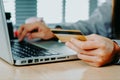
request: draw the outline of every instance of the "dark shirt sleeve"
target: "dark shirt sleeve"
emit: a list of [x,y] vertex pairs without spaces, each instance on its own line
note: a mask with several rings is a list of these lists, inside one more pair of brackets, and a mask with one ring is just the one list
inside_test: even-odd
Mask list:
[[[112,63],[113,64],[120,65],[120,53],[116,53],[116,55],[115,55],[113,60]],[[118,45],[120,48],[120,40],[112,40],[115,41]]]
[[116,54],[112,62],[112,64],[120,65],[120,55]]

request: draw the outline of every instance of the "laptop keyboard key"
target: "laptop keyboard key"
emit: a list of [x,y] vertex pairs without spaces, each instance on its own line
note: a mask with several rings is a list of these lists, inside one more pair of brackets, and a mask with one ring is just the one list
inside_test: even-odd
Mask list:
[[50,50],[40,47],[36,46],[24,41],[20,42],[16,41],[18,42],[15,41],[12,41],[11,44],[13,54],[17,56],[22,58],[31,57],[45,56],[58,55],[58,52],[57,54],[53,54],[57,52]]

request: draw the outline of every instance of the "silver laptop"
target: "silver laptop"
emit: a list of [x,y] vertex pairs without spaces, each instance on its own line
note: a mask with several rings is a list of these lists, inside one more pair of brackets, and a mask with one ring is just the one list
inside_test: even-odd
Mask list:
[[6,22],[4,9],[3,2],[4,1],[0,0],[0,58],[13,65],[23,65],[36,64],[50,62],[61,61],[77,59],[76,52],[70,49],[63,44],[53,40],[47,41],[28,42],[26,41],[18,42],[18,40],[12,39],[14,40],[10,40],[7,27],[7,23]]

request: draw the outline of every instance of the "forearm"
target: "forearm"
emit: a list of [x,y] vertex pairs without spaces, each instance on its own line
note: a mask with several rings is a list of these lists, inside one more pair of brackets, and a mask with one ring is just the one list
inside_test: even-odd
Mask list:
[[103,5],[98,7],[89,18],[88,20],[80,20],[73,24],[65,24],[61,25],[63,29],[75,29],[79,30],[86,35],[92,34],[95,33],[93,34],[97,34],[107,37],[111,37],[111,24],[110,26],[111,22],[111,10],[112,6],[111,8],[111,3],[107,1],[107,2],[103,4]]

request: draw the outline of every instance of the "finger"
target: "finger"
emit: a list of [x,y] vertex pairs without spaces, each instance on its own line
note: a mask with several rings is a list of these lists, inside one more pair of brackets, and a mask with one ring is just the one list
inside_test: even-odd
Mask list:
[[92,35],[88,35],[86,36],[87,40],[88,40],[91,41],[89,40],[93,41],[97,40],[101,38],[101,36],[96,34],[90,34]]
[[100,44],[96,41],[81,41],[74,38],[73,38],[70,40],[71,42],[72,43],[76,46],[80,48],[85,50],[94,49],[98,48],[100,46],[97,44]]
[[31,39],[38,38],[44,38],[44,34],[41,32],[35,32],[30,34],[31,38]]
[[[41,23],[36,22],[35,23],[27,24],[22,25],[21,28],[22,28],[29,32],[33,31],[34,30],[39,28],[40,24]],[[21,31],[21,30],[20,28],[20,33]]]
[[34,23],[35,24],[26,24],[26,25],[25,29],[29,32],[33,31],[34,30],[38,29],[39,25],[38,25]]
[[82,50],[78,48],[73,44],[69,41],[64,44],[73,50],[79,53],[83,51]]
[[22,25],[18,32],[19,32],[18,35],[19,41],[20,41],[25,37],[27,33],[29,33],[34,30],[35,30],[36,28],[37,30],[39,25],[35,23],[33,24],[28,24]]
[[83,55],[95,56],[96,54],[95,53],[95,49],[94,51],[92,50],[86,50],[88,51],[84,50],[83,50],[77,47],[73,44],[70,42],[66,42],[66,46],[67,46],[72,49],[78,53],[85,54]]
[[96,49],[92,50],[82,50],[84,51],[79,53],[82,54],[90,56],[98,56],[99,54],[98,50]]
[[81,54],[79,54],[77,55],[79,59],[81,59],[85,61],[92,62],[96,62],[97,56],[92,56]]
[[22,35],[19,35],[19,41],[22,41],[25,36],[26,36],[27,32],[26,30],[22,30],[24,31],[20,34]]
[[19,37],[24,29],[24,26],[23,25],[19,27],[21,28],[18,29],[18,37]]
[[103,65],[93,62],[88,62],[90,61],[81,60],[88,64],[95,67],[99,67]]
[[30,41],[32,38],[31,37],[31,33],[29,33],[28,32],[27,37]]

